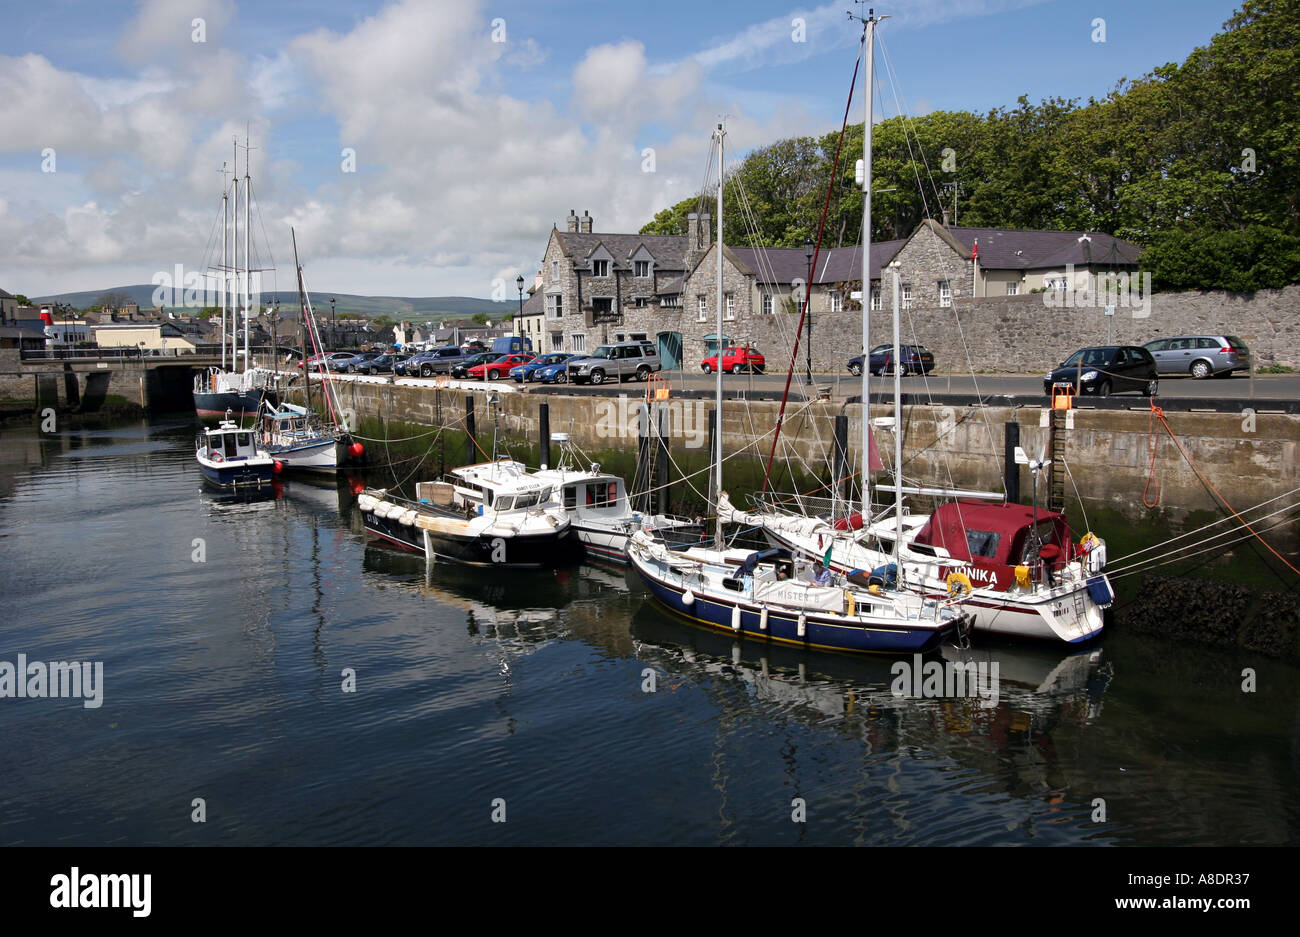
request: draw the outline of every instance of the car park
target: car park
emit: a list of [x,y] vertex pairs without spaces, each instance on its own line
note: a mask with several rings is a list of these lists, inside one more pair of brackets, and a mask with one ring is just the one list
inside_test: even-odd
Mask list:
[[1158,391],[1158,371],[1152,355],[1144,348],[1136,346],[1098,346],[1078,350],[1044,377],[1044,393],[1050,396],[1056,391],[1075,392],[1106,397],[1113,393],[1135,391],[1147,396],[1154,396]]
[[539,366],[536,370],[531,373],[531,379],[536,382],[550,384],[562,384],[567,383],[568,379],[567,363],[576,356],[569,354],[564,361],[552,364]]
[[[765,371],[765,357],[751,346],[747,345],[726,347],[722,353],[721,370],[735,374],[746,372],[761,374]],[[705,374],[709,374],[719,367],[717,353],[702,360],[701,367]]]
[[[334,366],[335,362],[354,357],[354,352],[333,352],[313,356],[307,360],[307,369],[315,371],[323,367],[324,370],[335,370]],[[299,366],[303,366],[300,361]]]
[[534,381],[536,373],[544,367],[563,363],[575,356],[571,353],[560,352],[541,355],[526,363],[513,367],[508,374],[515,381],[521,383]]
[[380,357],[380,352],[359,352],[349,356],[332,359],[329,364],[331,370],[341,373],[351,373],[359,363]]
[[1152,356],[1160,374],[1189,374],[1194,378],[1229,377],[1236,371],[1250,371],[1250,352],[1239,337],[1228,335],[1207,336],[1183,336],[1152,341],[1143,346]]
[[641,381],[647,381],[651,373],[662,370],[660,357],[654,343],[647,341],[628,341],[598,346],[590,356],[576,356],[567,363],[568,380],[577,384],[585,383],[600,384],[609,379],[617,378],[619,382],[632,378]]
[[408,359],[408,355],[397,353],[387,353],[373,359],[359,361],[352,368],[355,373],[366,374],[392,373],[395,366]]
[[530,353],[515,353],[496,356],[490,360],[466,369],[467,378],[481,380],[495,380],[507,376],[512,367],[528,363],[534,356]]
[[[921,345],[902,344],[899,349],[902,366],[901,375],[918,374],[929,374],[934,368],[935,363],[933,353]],[[881,344],[872,349],[869,358],[871,374],[879,376],[893,373],[893,344]],[[848,361],[848,370],[855,376],[861,376],[863,355],[858,355]]]
[[443,346],[423,353],[408,361],[403,369],[404,373],[412,376],[417,375],[427,378],[439,374],[446,374],[451,372],[453,368],[467,359],[467,355],[457,346]]
[[450,372],[450,377],[461,379],[468,377],[468,370],[481,364],[492,361],[502,356],[487,352],[483,352],[464,359],[459,364],[453,365]]

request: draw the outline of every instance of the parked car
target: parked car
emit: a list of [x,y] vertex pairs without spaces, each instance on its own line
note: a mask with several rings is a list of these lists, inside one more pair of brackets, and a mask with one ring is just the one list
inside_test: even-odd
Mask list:
[[1198,380],[1212,377],[1230,377],[1234,371],[1250,371],[1250,354],[1246,345],[1236,336],[1217,335],[1213,336],[1186,336],[1152,341],[1143,346],[1154,358],[1159,374],[1189,374]]
[[403,372],[409,375],[418,375],[422,377],[429,377],[437,374],[450,373],[455,366],[465,361],[467,357],[458,346],[443,346],[424,352],[407,361]]
[[548,365],[542,365],[530,375],[533,381],[541,383],[553,383],[562,384],[568,381],[567,363],[575,357],[575,355],[569,355],[564,361]]
[[381,354],[378,358],[360,361],[352,367],[356,374],[365,374],[392,373],[395,365],[406,360],[411,356],[398,353]]
[[361,362],[371,360],[380,356],[379,352],[359,352],[347,357],[342,357],[332,360],[329,365],[330,369],[342,373],[348,373],[354,370],[357,365]]
[[608,378],[617,377],[620,382],[629,378],[646,381],[651,373],[663,369],[655,343],[647,341],[629,341],[600,346],[589,356],[576,356],[567,362],[568,379],[575,383],[601,384]]
[[[929,374],[934,368],[934,356],[928,349],[919,345],[901,344],[900,349],[900,357],[902,361],[902,375],[917,374]],[[893,343],[875,346],[871,351],[869,358],[871,374],[879,376],[893,373]],[[861,376],[863,356],[859,355],[849,359],[848,370],[855,376]]]
[[1134,346],[1104,346],[1080,349],[1044,376],[1044,392],[1050,396],[1054,388],[1078,388],[1083,394],[1094,394],[1104,397],[1116,392],[1137,391],[1148,397],[1158,393],[1158,371],[1153,357],[1145,348]]
[[464,359],[458,364],[453,365],[450,372],[450,377],[462,379],[468,377],[468,369],[494,360],[501,356],[488,352],[483,352]]
[[[324,370],[335,370],[334,365],[336,361],[353,357],[355,353],[349,352],[334,352],[311,356],[307,361],[307,368],[315,372],[323,362]],[[299,365],[301,368],[302,364],[300,361]]]
[[515,381],[521,383],[534,381],[538,371],[544,367],[564,363],[575,356],[571,353],[549,353],[537,357],[526,363],[516,366],[510,370],[509,375]]
[[[745,371],[760,374],[765,370],[765,359],[763,355],[749,345],[724,348],[722,356],[722,371],[734,374],[739,374]],[[701,366],[705,374],[709,374],[718,368],[718,356],[715,354],[703,359]]]
[[515,353],[501,355],[467,369],[466,374],[470,379],[483,380],[495,380],[506,376],[513,367],[527,363],[535,357],[530,353]]

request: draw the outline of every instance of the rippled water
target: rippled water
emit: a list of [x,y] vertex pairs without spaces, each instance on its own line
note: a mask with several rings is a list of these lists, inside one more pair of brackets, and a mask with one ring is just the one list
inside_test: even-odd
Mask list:
[[[103,661],[105,689],[100,709],[69,699],[0,699],[7,768],[0,776],[0,842],[11,843],[692,843],[969,844],[1296,843],[1300,701],[1294,665],[1112,632],[1085,651],[985,642],[958,658],[999,663],[1001,682],[996,706],[969,699],[914,700],[891,695],[891,662],[765,648],[694,628],[652,604],[634,576],[597,567],[493,575],[423,562],[367,544],[348,488],[287,481],[276,499],[234,504],[202,491],[191,451],[192,423],[174,421],[40,437],[33,428],[0,433],[0,560],[5,610],[0,659]],[[1257,669],[1259,692],[1241,693],[1242,667]],[[195,798],[203,798],[207,822],[192,822]],[[344,670],[355,671],[356,693],[343,693]]]

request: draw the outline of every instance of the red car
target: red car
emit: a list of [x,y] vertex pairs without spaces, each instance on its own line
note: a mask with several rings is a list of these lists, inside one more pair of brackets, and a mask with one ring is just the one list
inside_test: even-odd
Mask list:
[[506,377],[512,368],[530,361],[536,356],[530,353],[503,354],[492,361],[484,363],[468,369],[467,376],[472,379],[482,380],[480,379],[494,380]]
[[[722,360],[722,370],[737,374],[747,370],[759,374],[763,373],[765,366],[765,358],[761,353],[749,346],[734,346],[724,349]],[[704,358],[701,364],[704,373],[709,374],[717,367],[717,355]]]

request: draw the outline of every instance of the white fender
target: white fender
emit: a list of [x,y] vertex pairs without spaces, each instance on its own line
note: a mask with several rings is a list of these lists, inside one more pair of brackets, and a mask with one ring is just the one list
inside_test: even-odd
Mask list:
[[741,610],[738,605],[733,607],[731,618],[731,626],[733,631],[741,631],[742,615]]
[[682,601],[685,606],[691,606],[695,599],[692,591],[688,589],[682,594]]
[[768,623],[768,609],[766,605],[761,607],[759,623],[759,630],[765,632],[767,631]]
[[799,615],[797,622],[797,636],[801,638],[805,636],[806,630],[806,614],[802,611]]

